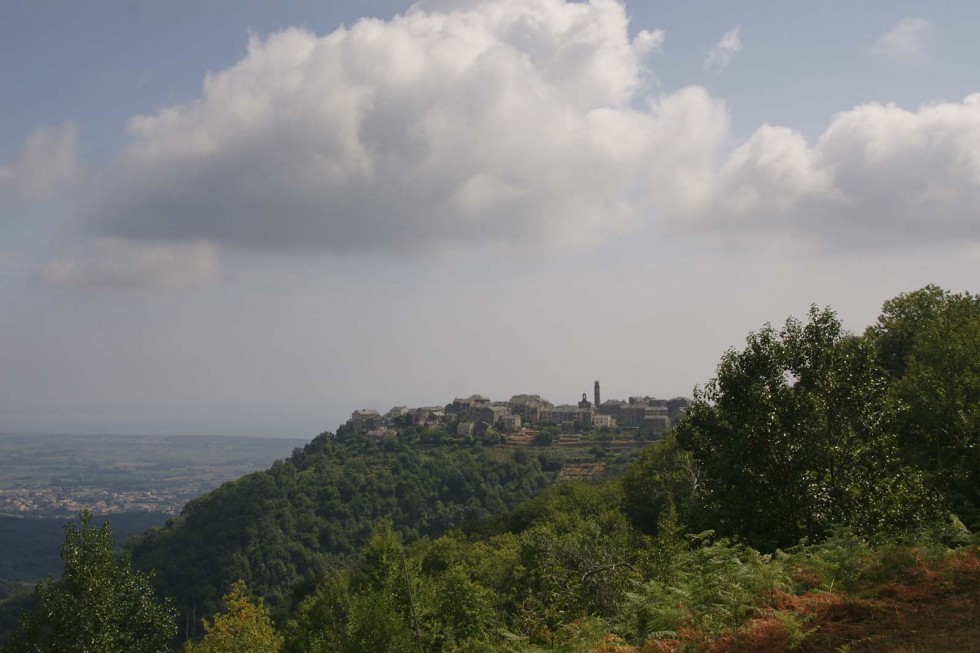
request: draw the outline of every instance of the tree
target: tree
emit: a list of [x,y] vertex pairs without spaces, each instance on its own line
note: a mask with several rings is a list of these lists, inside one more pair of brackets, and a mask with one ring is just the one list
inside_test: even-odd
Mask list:
[[20,627],[13,637],[11,650],[19,652],[100,653],[156,653],[169,650],[168,642],[177,633],[174,611],[169,602],[158,602],[147,575],[132,569],[128,557],[118,557],[113,553],[112,536],[107,523],[98,528],[93,527],[91,513],[82,512],[79,527],[70,522],[65,524],[65,539],[60,553],[65,565],[61,579],[37,585],[39,609],[23,618]]
[[699,469],[690,452],[681,448],[673,434],[669,433],[665,439],[650,445],[643,450],[636,462],[628,467],[623,477],[624,510],[636,527],[650,534],[657,534],[663,513],[673,510],[675,518],[688,526],[695,517],[699,487]]
[[892,397],[896,407],[896,425],[905,459],[928,473],[931,484],[946,496],[954,509],[972,529],[980,526],[980,295],[950,293],[935,286],[926,287],[885,302],[881,316],[867,336],[875,343],[881,363],[893,381]]
[[779,333],[769,325],[748,336],[744,351],[729,350],[722,358],[716,378],[695,392],[695,401],[676,428],[678,442],[692,453],[703,471],[701,487],[706,509],[722,534],[740,536],[756,547],[766,549],[794,544],[802,537],[821,538],[832,525],[847,525],[867,535],[912,529],[935,518],[938,508],[934,495],[924,486],[921,474],[901,464],[897,440],[889,418],[888,382],[878,366],[875,347],[868,339],[847,335],[833,311],[813,306],[806,323],[790,318]]
[[558,434],[558,427],[550,427],[546,426],[539,429],[534,438],[534,444],[542,446],[548,446],[554,443]]
[[244,581],[240,580],[234,583],[229,592],[222,598],[225,608],[210,623],[204,622],[205,635],[199,643],[186,643],[184,653],[278,653],[283,646],[283,638],[275,631],[270,617],[261,600],[257,604],[253,604],[248,597],[248,591]]

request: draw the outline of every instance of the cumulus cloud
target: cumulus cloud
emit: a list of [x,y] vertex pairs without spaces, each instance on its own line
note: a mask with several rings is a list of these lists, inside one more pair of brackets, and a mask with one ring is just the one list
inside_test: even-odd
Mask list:
[[742,43],[740,34],[741,28],[737,27],[725,33],[719,41],[708,51],[703,67],[705,71],[716,74],[720,74],[730,66],[734,57],[742,48]]
[[760,229],[819,238],[837,243],[874,244],[929,242],[948,240],[980,241],[980,227],[976,207],[980,205],[980,94],[973,94],[961,102],[934,103],[910,111],[891,105],[872,103],[838,114],[817,142],[811,146],[800,133],[781,127],[764,126],[729,156],[710,183],[710,191],[675,217],[716,228],[738,229],[755,233]]
[[933,21],[925,19],[912,17],[902,19],[891,29],[877,39],[870,51],[873,56],[899,61],[906,61],[916,59],[922,56],[925,51],[925,42],[933,27]]
[[7,196],[20,200],[33,201],[44,200],[60,187],[75,182],[78,172],[77,147],[77,129],[73,122],[66,122],[58,126],[40,127],[31,133],[21,151],[9,162],[0,164],[0,198]]
[[215,249],[207,243],[201,242],[172,245],[152,245],[128,242],[123,240],[107,238],[95,241],[78,254],[66,256],[47,263],[40,271],[40,278],[53,285],[105,288],[138,289],[194,286],[211,281],[216,277],[218,267]]
[[633,44],[633,50],[638,56],[643,57],[651,53],[661,51],[666,37],[665,31],[661,29],[655,30],[641,30],[634,39]]
[[662,43],[663,33],[645,32],[630,40],[625,9],[617,2],[568,3],[561,0],[500,0],[468,3],[423,3],[388,21],[365,19],[321,37],[302,29],[289,29],[249,41],[247,55],[231,68],[206,76],[201,99],[130,120],[131,142],[117,178],[91,212],[102,233],[133,239],[207,239],[219,244],[279,250],[312,249],[335,251],[424,249],[445,244],[499,241],[514,243],[580,243],[628,228],[637,217],[632,195],[639,165],[652,146],[650,116],[631,107],[642,72],[642,57]]
[[[557,0],[472,0],[466,3],[427,1],[390,20],[365,19],[321,37],[297,28],[250,39],[247,54],[232,67],[207,75],[199,99],[129,121],[130,143],[115,177],[90,208],[87,224],[98,234],[129,243],[197,243],[269,251],[388,252],[425,251],[449,245],[506,243],[529,246],[583,244],[636,228],[651,217],[671,226],[719,234],[774,234],[852,244],[979,237],[975,213],[980,183],[980,96],[908,110],[874,103],[839,113],[815,144],[789,127],[765,125],[733,150],[728,107],[699,86],[650,97],[643,88],[644,57],[661,46],[663,32],[641,32],[631,40],[624,6],[612,0],[574,3]],[[722,38],[720,51],[732,54],[740,47],[737,28]],[[99,268],[67,258],[66,270]]]

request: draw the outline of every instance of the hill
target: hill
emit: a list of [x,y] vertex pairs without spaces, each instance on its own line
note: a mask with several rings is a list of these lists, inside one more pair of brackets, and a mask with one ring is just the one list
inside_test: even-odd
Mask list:
[[376,442],[354,437],[343,442],[325,433],[288,459],[276,462],[268,471],[252,473],[188,503],[180,516],[129,543],[135,567],[156,572],[155,583],[163,595],[174,597],[180,608],[197,617],[212,612],[222,594],[235,580],[242,579],[273,608],[286,608],[297,583],[320,577],[346,564],[364,545],[379,520],[388,518],[407,539],[440,535],[463,524],[481,521],[508,510],[555,482],[561,466],[541,450],[506,451],[453,445],[435,447],[407,446],[396,441]]

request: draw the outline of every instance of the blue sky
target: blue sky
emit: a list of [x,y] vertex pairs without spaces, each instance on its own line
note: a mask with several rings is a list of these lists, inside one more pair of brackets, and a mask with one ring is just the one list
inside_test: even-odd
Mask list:
[[976,290],[980,260],[980,94],[973,65],[980,55],[980,11],[971,3],[604,2],[431,1],[421,2],[4,3],[0,10],[0,85],[4,94],[0,139],[0,421],[0,432],[223,433],[304,436],[333,428],[355,408],[440,403],[476,392],[500,399],[525,391],[569,402],[600,378],[608,396],[687,394],[711,375],[722,352],[764,323],[803,314],[811,303],[832,305],[854,331],[872,322],[883,300],[931,282],[956,290]]

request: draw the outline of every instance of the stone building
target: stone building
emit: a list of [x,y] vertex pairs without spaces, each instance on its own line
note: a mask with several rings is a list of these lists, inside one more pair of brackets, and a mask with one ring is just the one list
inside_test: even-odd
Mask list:
[[345,423],[350,429],[352,433],[363,433],[367,431],[375,429],[381,426],[382,419],[378,412],[372,409],[361,409],[353,411],[351,418]]
[[592,428],[592,409],[571,405],[562,405],[543,408],[540,410],[538,423],[543,425],[563,426],[567,424],[573,427],[586,428]]
[[543,399],[538,395],[519,394],[512,396],[507,403],[511,414],[519,415],[524,423],[531,424],[535,424],[539,422],[541,410],[554,406],[551,402]]
[[501,431],[512,433],[519,431],[521,428],[522,423],[521,416],[516,414],[508,414],[501,417],[500,422]]

